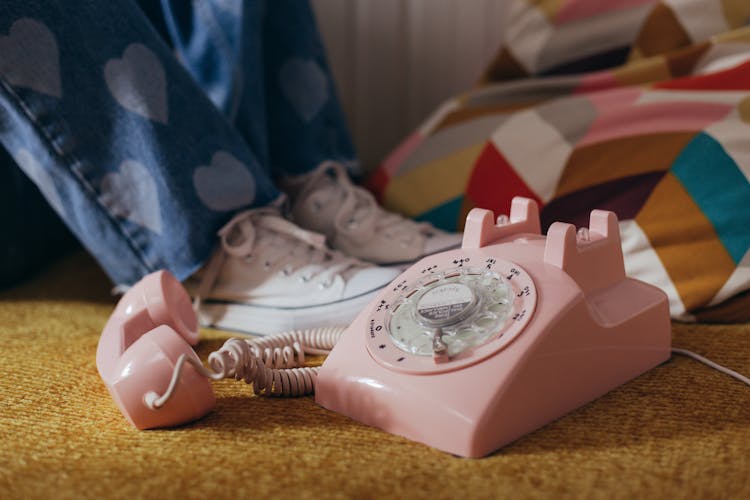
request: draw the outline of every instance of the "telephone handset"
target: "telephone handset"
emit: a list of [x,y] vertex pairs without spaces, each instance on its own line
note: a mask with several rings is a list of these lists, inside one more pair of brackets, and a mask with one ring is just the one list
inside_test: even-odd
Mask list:
[[376,298],[353,322],[325,361],[317,376],[316,401],[322,406],[362,422],[454,454],[471,457],[483,456],[558,418],[669,359],[671,346],[671,328],[667,297],[661,290],[626,276],[617,221],[614,213],[596,210],[591,213],[590,227],[578,231],[570,224],[553,223],[546,237],[540,234],[538,207],[532,199],[514,198],[509,219],[495,220],[491,211],[474,208],[467,219],[462,248],[427,257],[409,268]]
[[120,300],[104,328],[97,348],[96,363],[100,376],[123,415],[139,430],[183,424],[202,417],[214,408],[215,398],[209,380],[233,378],[252,384],[255,393],[272,396],[299,396],[313,393],[318,367],[305,367],[305,354],[328,354],[343,332],[342,328],[319,328],[258,338],[231,338],[218,350],[209,355],[210,370],[203,366],[192,347],[199,342],[198,320],[187,292],[171,273],[163,270],[149,274],[128,290]]

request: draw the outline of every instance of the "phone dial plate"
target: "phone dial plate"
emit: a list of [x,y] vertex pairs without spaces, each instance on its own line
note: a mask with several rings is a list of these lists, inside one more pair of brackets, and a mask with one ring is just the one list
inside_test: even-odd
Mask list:
[[[533,280],[525,270],[517,264],[489,256],[480,251],[468,254],[464,251],[442,255],[445,262],[439,262],[423,269],[412,269],[400,277],[376,304],[370,316],[365,334],[368,351],[378,363],[390,369],[408,373],[441,373],[471,365],[501,350],[518,336],[532,318],[537,302],[537,292]],[[435,344],[446,349],[440,354],[435,351]]]

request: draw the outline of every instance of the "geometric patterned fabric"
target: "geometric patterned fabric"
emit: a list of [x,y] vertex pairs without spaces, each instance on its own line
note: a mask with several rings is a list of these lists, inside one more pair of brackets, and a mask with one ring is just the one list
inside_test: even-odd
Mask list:
[[468,211],[476,206],[507,214],[513,195],[533,198],[540,204],[543,230],[555,220],[587,226],[589,213],[594,208],[613,210],[619,217],[627,274],[659,286],[669,295],[672,317],[691,321],[696,312],[723,302],[750,288],[750,26],[750,2],[743,0],[613,0],[605,2],[589,0],[513,1],[510,6],[504,42],[476,88],[447,101],[396,149],[371,176],[367,184],[386,207],[450,230],[461,229]]

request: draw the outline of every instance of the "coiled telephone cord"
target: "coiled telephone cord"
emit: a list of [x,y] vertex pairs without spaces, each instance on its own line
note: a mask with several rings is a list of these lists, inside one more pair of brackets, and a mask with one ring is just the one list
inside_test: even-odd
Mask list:
[[237,338],[229,339],[221,349],[209,355],[209,364],[214,371],[226,377],[233,377],[252,385],[256,394],[275,396],[298,396],[311,394],[314,390],[318,367],[303,367],[305,354],[328,354],[345,330],[341,328],[321,328],[317,329],[287,332],[258,339],[243,339]]
[[243,339],[237,338],[229,339],[220,350],[209,355],[209,362],[212,356],[217,355],[227,348],[231,350],[231,345],[238,343],[243,343],[247,345],[255,356],[261,359],[264,366],[272,368],[291,368],[304,365],[305,359],[305,354],[326,355],[330,352],[343,333],[344,328],[334,327],[291,331],[264,337]]
[[301,396],[313,393],[319,367],[304,367],[305,354],[321,355],[328,354],[346,329],[340,327],[291,331],[260,338],[229,338],[220,349],[210,354],[208,358],[210,370],[194,359],[184,354],[178,358],[167,390],[160,396],[154,392],[147,393],[144,399],[149,408],[155,409],[164,405],[175,391],[184,366],[188,363],[201,374],[213,380],[219,380],[231,377],[252,385],[255,393],[259,395],[289,397]]

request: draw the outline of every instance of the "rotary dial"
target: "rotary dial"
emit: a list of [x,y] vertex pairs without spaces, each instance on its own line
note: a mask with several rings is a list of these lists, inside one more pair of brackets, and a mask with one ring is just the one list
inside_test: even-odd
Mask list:
[[485,342],[498,331],[506,319],[511,308],[510,288],[498,274],[490,271],[464,269],[448,271],[443,277],[420,287],[413,295],[400,297],[388,315],[388,328],[392,341],[407,353],[424,356],[443,355],[453,357],[467,349]]
[[[530,319],[536,304],[536,291],[531,277],[518,265],[500,259],[461,255],[450,259],[450,265],[443,268],[438,263],[422,269],[411,268],[377,306],[370,319],[367,345],[370,352],[378,362],[396,370],[410,372],[425,372],[446,371],[473,363],[501,349],[517,336]],[[477,260],[483,265],[469,266],[472,260]]]

